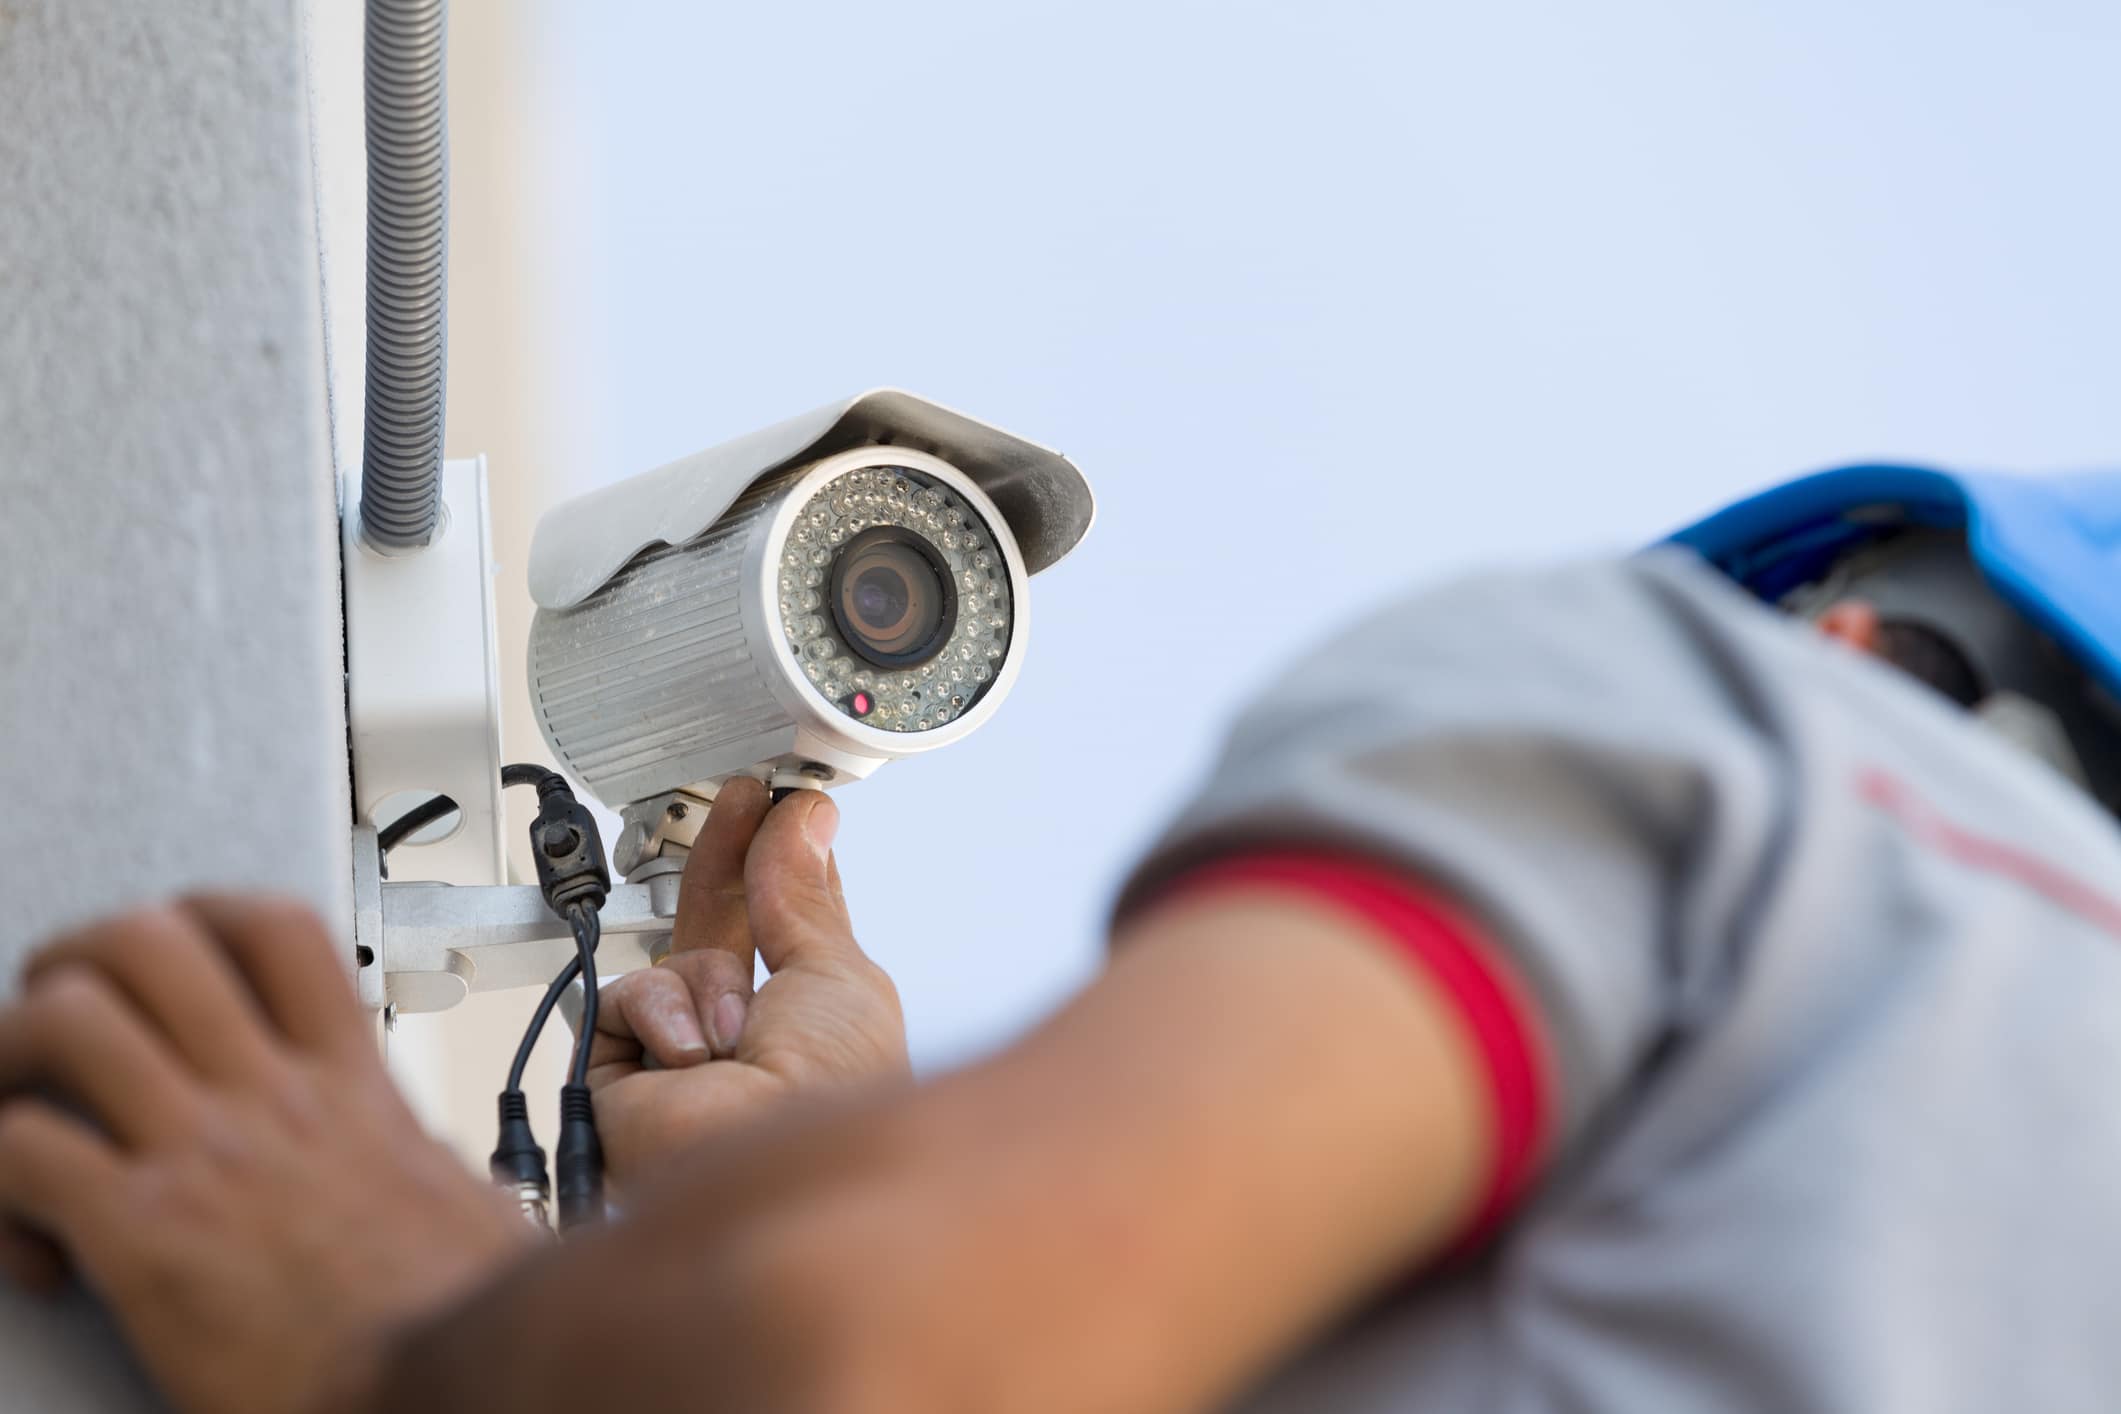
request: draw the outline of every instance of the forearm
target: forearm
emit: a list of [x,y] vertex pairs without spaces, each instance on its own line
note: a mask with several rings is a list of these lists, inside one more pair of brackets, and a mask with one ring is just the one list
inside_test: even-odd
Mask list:
[[1306,937],[1307,920],[1254,907],[1177,928],[1124,954],[1110,975],[1047,1027],[1004,1056],[928,1087],[854,1110],[796,1115],[700,1154],[643,1197],[624,1226],[525,1267],[465,1310],[407,1343],[375,1408],[454,1398],[519,1411],[666,1402],[743,1411],[1173,1409],[1216,1398],[1348,1302],[1434,1245],[1464,1205],[1480,1141],[1470,1093],[1432,1000],[1369,944]]
[[824,1364],[850,1354],[823,1324],[829,1313],[804,1234],[818,1227],[801,1219],[827,1210],[833,1194],[871,1170],[870,1138],[894,1126],[893,1104],[843,1100],[820,1104],[794,1103],[674,1159],[656,1179],[629,1189],[625,1218],[536,1250],[444,1316],[398,1331],[360,1397],[332,1407],[329,1414],[377,1414],[409,1408],[494,1408],[517,1414],[611,1408],[695,1408],[751,1411],[825,1409]]

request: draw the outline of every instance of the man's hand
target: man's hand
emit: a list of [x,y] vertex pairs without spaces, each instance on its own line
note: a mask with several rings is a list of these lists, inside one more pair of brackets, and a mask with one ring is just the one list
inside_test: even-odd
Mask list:
[[125,916],[57,942],[29,960],[21,998],[0,1012],[0,1266],[37,1286],[56,1282],[69,1261],[110,1306],[148,1368],[178,1407],[218,1414],[312,1409],[358,1385],[394,1329],[450,1305],[525,1246],[531,1234],[509,1204],[424,1133],[392,1087],[347,975],[321,922],[297,904],[217,896]]
[[[590,1060],[600,1135],[613,1182],[624,1185],[680,1149],[754,1115],[778,1098],[903,1082],[909,1074],[903,1019],[894,985],[855,942],[830,849],[838,808],[821,792],[803,791],[774,807],[761,784],[741,777],[723,786],[686,862],[671,952],[661,967],[621,978],[605,988]],[[754,955],[770,968],[771,979],[753,995]]]

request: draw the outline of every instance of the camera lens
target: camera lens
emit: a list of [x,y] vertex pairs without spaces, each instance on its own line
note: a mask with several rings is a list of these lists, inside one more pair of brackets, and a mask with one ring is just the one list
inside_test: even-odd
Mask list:
[[944,477],[897,465],[861,466],[825,481],[799,506],[788,507],[780,549],[777,608],[795,672],[832,712],[882,732],[909,734],[937,731],[967,720],[1006,680],[1016,639],[1019,606],[1013,574],[1022,572],[999,520]]
[[925,538],[903,527],[883,526],[865,531],[849,540],[834,561],[830,589],[832,615],[851,650],[876,666],[897,668],[917,665],[935,657],[947,644],[956,621],[956,592],[939,552]]

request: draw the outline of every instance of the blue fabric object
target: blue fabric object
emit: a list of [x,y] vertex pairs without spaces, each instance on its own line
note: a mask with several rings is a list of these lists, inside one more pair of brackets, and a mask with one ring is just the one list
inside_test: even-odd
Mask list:
[[1909,524],[1964,528],[1973,559],[1998,593],[2070,652],[2106,689],[2121,697],[2121,470],[2038,478],[1958,473],[1914,466],[1858,465],[1801,477],[1732,505],[1671,536],[1762,597],[1772,600],[1821,573],[1837,554],[1888,529]]

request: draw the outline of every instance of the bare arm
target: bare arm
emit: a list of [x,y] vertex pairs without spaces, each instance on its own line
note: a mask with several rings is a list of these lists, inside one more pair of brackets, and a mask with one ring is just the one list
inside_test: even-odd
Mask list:
[[1130,929],[1108,974],[1054,1020],[1008,1053],[930,1086],[855,1108],[792,1115],[678,1163],[622,1227],[523,1268],[405,1346],[374,1407],[462,1399],[524,1410],[665,1401],[748,1410],[1170,1410],[1211,1404],[1386,1280],[1421,1264],[1467,1215],[1493,1142],[1475,1049],[1450,1001],[1361,925],[1289,895],[1225,893],[1158,909]]
[[[320,1409],[681,1407],[741,1411],[1121,1411],[1195,1408],[1218,1399],[1392,1276],[1414,1269],[1456,1229],[1517,1144],[1479,1031],[1396,950],[1389,936],[1303,892],[1224,880],[1138,919],[1105,979],[1008,1054],[924,1088],[902,1083],[889,987],[855,945],[829,864],[829,803],[813,798],[768,811],[741,852],[746,933],[776,970],[725,1058],[697,1025],[743,970],[637,984],[599,1102],[636,1157],[629,1220],[567,1249],[533,1251],[505,1201],[448,1160],[389,1089],[329,935],[299,908],[208,898],[99,925],[37,954],[17,1002],[0,1010],[0,1268],[49,1281],[67,1260],[110,1304],[160,1385],[183,1408],[268,1414]],[[691,1147],[659,1138],[676,1117],[705,1118],[708,1142]],[[638,1070],[626,1047],[670,1050],[678,1075]],[[727,928],[704,926],[702,949],[729,951]],[[62,1091],[97,1125],[39,1097]]]

